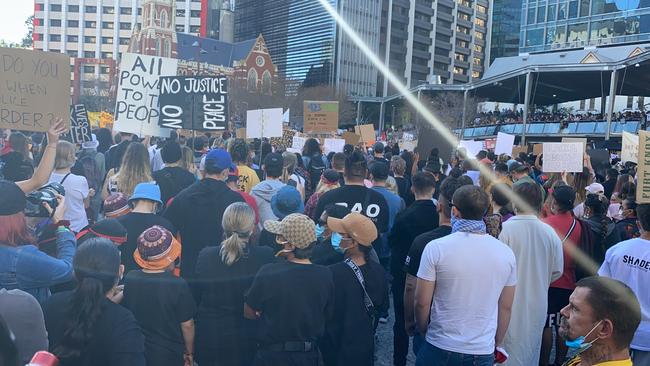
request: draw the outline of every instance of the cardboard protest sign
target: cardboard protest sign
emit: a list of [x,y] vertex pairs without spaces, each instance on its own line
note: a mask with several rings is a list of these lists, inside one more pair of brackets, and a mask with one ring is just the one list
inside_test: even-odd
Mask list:
[[638,162],[637,157],[638,159],[639,141],[639,136],[625,131],[622,131],[622,142],[621,161],[624,163],[630,161],[636,163]]
[[236,129],[236,138],[241,139],[246,139],[246,128],[240,128]]
[[159,113],[158,102],[161,76],[175,76],[177,71],[177,59],[159,57],[128,53],[124,53],[121,60],[116,101],[114,130],[136,134],[140,136],[152,136],[169,137],[170,129],[159,126]]
[[533,147],[533,155],[539,155],[543,153],[543,144],[534,144]]
[[0,128],[7,129],[33,131],[47,131],[56,118],[60,118],[65,121],[69,120],[70,90],[70,58],[65,54],[13,48],[0,48]]
[[70,130],[63,138],[74,143],[80,143],[90,141],[92,140],[92,134],[89,122],[88,114],[84,104],[78,104],[70,107]]
[[543,171],[547,173],[558,172],[582,172],[583,168],[583,144],[580,142],[565,142],[561,143],[543,143]]
[[303,131],[307,133],[322,132],[336,132],[338,128],[339,116],[339,101],[304,101],[303,105],[304,111],[304,124]]
[[639,130],[639,148],[637,158],[638,163],[637,174],[637,180],[636,199],[637,203],[650,203],[650,132],[642,130]]
[[159,108],[160,112],[159,125],[166,128],[199,130],[200,131],[222,131],[228,129],[228,82],[226,76],[207,76],[185,77],[160,77],[160,84]]
[[514,145],[515,137],[514,135],[506,134],[507,133],[498,132],[495,149],[494,151],[497,156],[504,153],[509,155],[512,153],[512,149]]
[[374,125],[372,124],[364,124],[366,125],[355,126],[355,133],[360,136],[360,141],[366,143],[370,143],[374,142],[376,138],[375,134]]
[[527,154],[528,152],[528,146],[514,146],[512,150],[512,154],[506,154],[514,158],[519,156],[520,152],[521,154],[522,152]]
[[274,137],[280,137],[283,135],[282,122],[282,117],[283,113],[282,108],[276,108],[272,109],[247,110],[246,134],[247,138],[260,138],[265,137],[269,138]]
[[357,134],[350,132],[344,132],[342,135],[346,143],[352,145],[356,146],[359,142],[361,138],[361,136]]
[[323,149],[325,154],[329,154],[331,152],[336,152],[334,153],[343,152],[344,144],[346,143],[344,139],[332,138],[325,138],[323,144]]

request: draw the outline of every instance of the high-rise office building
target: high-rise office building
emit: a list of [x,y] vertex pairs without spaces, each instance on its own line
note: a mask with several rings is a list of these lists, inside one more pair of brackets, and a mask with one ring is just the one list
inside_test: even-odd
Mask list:
[[[377,71],[369,61],[340,29],[334,20],[317,0],[238,0],[235,9],[235,40],[241,40],[253,38],[259,34],[263,34],[270,52],[279,70],[287,79],[306,86],[323,85],[330,85],[346,91],[348,95],[374,96],[377,88]],[[381,4],[379,0],[327,0],[373,51],[377,53],[379,45]],[[289,94],[296,90],[287,90]]]
[[490,40],[490,64],[497,58],[502,57],[517,56],[519,52],[519,40],[521,21],[521,14],[522,0],[493,0],[492,13],[492,30]]
[[202,37],[211,38],[231,43],[234,41],[234,0],[205,0],[202,13],[206,17],[201,20],[205,30],[201,32]]
[[[464,83],[481,77],[487,65],[486,61],[489,54],[489,41],[491,23],[489,16],[492,0],[382,0],[382,7],[380,53],[393,73],[402,79],[407,88],[426,83],[441,83],[445,84]],[[378,92],[379,96],[387,96],[395,92],[382,77]]]
[[638,43],[650,40],[650,0],[531,0],[522,3],[521,13],[520,52],[525,53],[562,49],[609,45],[627,43]]

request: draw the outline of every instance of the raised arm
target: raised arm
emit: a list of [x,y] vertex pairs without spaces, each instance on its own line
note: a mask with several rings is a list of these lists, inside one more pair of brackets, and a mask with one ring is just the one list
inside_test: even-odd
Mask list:
[[38,166],[30,179],[22,181],[16,183],[26,195],[31,192],[46,184],[48,181],[54,168],[54,164],[56,153],[56,148],[59,140],[59,136],[67,131],[68,127],[60,117],[51,126],[47,132],[48,144]]

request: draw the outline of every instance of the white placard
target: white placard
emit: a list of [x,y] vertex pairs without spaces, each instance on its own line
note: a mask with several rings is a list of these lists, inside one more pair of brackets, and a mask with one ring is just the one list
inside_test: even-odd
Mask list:
[[345,140],[343,139],[331,138],[325,138],[324,141],[323,147],[324,151],[325,154],[329,154],[331,152],[336,152],[334,153],[342,152],[345,145]]
[[512,155],[512,150],[514,145],[515,137],[514,135],[506,134],[507,133],[498,132],[496,142],[495,151],[494,151],[497,156],[504,153],[508,155]]
[[307,139],[307,138],[299,136],[296,136],[294,135],[292,143],[292,149],[299,150],[297,151],[302,152],[304,146]]
[[414,135],[410,133],[403,133],[403,135],[402,139],[405,141],[414,141],[415,139]]
[[622,142],[621,161],[624,163],[628,161],[638,163],[639,136],[625,131],[622,131]]
[[545,173],[562,172],[582,172],[583,168],[583,162],[584,146],[582,142],[565,142],[561,143],[543,143],[543,170]]
[[120,71],[118,77],[118,89],[116,99],[114,130],[136,134],[140,136],[148,136],[169,137],[171,129],[158,126],[159,112],[158,106],[159,86],[159,76],[175,76],[177,72],[177,59],[128,53],[124,53],[121,58]]
[[271,109],[251,110],[247,110],[246,137],[250,139],[264,137],[268,138],[275,137],[282,137],[283,133],[282,124],[283,116],[283,112],[282,108],[275,108]]
[[412,152],[414,152],[418,144],[418,140],[414,140],[412,141],[401,141],[399,144],[401,150],[406,150]]
[[465,148],[466,152],[467,152],[468,158],[474,158],[483,148],[483,142],[481,141],[467,140],[461,140],[459,143],[459,147],[461,147]]

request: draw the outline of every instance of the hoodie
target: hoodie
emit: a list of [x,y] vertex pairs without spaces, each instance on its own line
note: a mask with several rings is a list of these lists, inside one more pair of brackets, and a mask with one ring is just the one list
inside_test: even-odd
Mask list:
[[279,180],[264,180],[253,187],[250,194],[255,200],[258,207],[260,220],[258,225],[261,230],[265,221],[270,220],[279,220],[274,214],[271,207],[271,202],[272,198],[285,184]]
[[[591,217],[585,220],[589,226],[593,234],[594,245],[593,246],[593,258],[599,265],[603,263],[606,250],[621,241],[619,232],[615,230],[616,226],[614,222],[607,217],[599,216],[594,217]],[[605,229],[605,236],[603,241],[603,232]],[[607,224],[603,226],[603,220]]]

